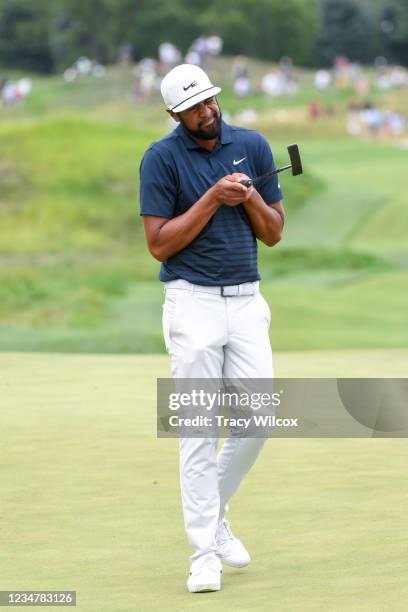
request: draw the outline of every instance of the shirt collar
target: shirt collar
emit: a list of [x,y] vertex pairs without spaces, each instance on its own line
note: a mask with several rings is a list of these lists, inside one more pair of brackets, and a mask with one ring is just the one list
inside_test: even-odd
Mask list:
[[[176,131],[184,143],[187,149],[201,149],[200,145],[194,141],[185,129],[181,123],[177,126]],[[226,124],[222,119],[221,122],[221,131],[219,143],[223,145],[229,144],[233,142],[232,137],[232,132],[230,126]]]

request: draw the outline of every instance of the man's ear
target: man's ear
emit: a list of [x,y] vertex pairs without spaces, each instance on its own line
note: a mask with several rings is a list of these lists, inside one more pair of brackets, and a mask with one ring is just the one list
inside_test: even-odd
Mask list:
[[166,112],[169,113],[173,120],[177,122],[178,124],[180,121],[180,119],[177,113],[175,113],[172,111],[168,109],[166,109]]

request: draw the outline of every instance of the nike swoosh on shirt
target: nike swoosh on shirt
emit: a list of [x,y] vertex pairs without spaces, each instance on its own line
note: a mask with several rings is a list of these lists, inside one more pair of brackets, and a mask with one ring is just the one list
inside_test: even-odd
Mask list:
[[233,160],[233,164],[234,166],[239,164],[246,159],[246,156],[241,159],[239,160]]

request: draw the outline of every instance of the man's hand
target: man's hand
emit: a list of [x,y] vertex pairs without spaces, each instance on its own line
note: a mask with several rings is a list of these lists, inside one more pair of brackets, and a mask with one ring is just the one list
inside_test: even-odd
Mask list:
[[241,203],[246,207],[251,205],[251,196],[260,198],[258,193],[253,187],[247,188],[238,181],[249,178],[245,174],[235,173],[224,177],[208,190],[185,212],[170,219],[162,217],[143,215],[146,236],[149,249],[153,256],[160,261],[164,261],[179,252],[193,241],[217,211],[221,205],[236,206]]
[[211,189],[214,197],[218,204],[225,204],[229,206],[236,206],[241,203],[245,202],[250,198],[253,193],[254,188],[252,186],[248,188],[241,184],[240,183],[241,180],[250,178],[246,175],[241,173],[234,173],[221,178]]

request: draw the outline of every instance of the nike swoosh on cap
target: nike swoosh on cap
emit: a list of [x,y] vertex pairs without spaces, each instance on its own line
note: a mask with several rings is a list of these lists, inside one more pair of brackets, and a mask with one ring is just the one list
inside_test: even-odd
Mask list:
[[185,87],[183,85],[183,90],[186,91],[191,87],[195,87],[197,85],[197,81],[193,81],[193,82],[189,84],[189,85]]
[[239,160],[233,160],[233,164],[234,166],[239,164],[246,159],[246,156],[241,159]]

